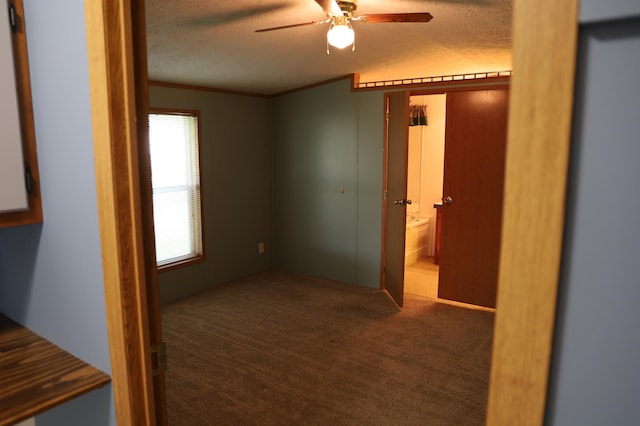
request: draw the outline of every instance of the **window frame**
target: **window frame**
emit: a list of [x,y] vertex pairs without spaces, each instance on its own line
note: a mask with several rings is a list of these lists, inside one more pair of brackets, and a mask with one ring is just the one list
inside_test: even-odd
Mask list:
[[[148,111],[147,117],[153,114],[158,115],[168,115],[191,116],[196,117],[197,123],[197,130],[196,128],[198,151],[197,159],[199,171],[199,191],[200,203],[199,201],[201,248],[201,253],[194,256],[179,259],[159,266],[156,258],[156,267],[159,272],[167,271],[204,262],[206,259],[205,231],[204,202],[202,156],[201,110],[192,109],[150,107]],[[154,233],[154,247],[153,245],[154,258],[156,253],[155,238],[155,216],[152,224]],[[149,163],[151,170],[151,175],[153,172],[153,167],[149,156]],[[148,129],[149,137],[149,153],[150,155],[150,125]],[[151,200],[153,205],[153,185],[152,188]]]

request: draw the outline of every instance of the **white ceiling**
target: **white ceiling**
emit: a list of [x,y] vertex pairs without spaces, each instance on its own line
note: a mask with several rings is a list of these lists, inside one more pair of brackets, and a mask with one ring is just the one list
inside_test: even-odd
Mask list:
[[326,55],[326,32],[329,24],[307,26],[262,33],[254,33],[258,29],[326,19],[323,9],[313,0],[146,0],[148,61],[150,80],[203,86],[261,94],[273,94],[353,73],[360,74],[360,82],[507,70],[511,69],[511,0],[360,0],[354,16],[376,13],[430,12],[434,18],[428,23],[353,23],[356,36],[356,51],[332,49],[330,55]]

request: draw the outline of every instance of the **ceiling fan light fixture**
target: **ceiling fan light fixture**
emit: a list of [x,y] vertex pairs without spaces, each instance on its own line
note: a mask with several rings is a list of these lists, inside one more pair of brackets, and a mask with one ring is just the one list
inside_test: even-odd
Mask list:
[[326,15],[326,19],[319,21],[314,21],[268,28],[256,30],[256,32],[265,32],[299,27],[311,25],[324,24],[330,23],[330,27],[327,33],[327,55],[330,55],[330,46],[339,49],[343,49],[352,45],[352,51],[355,51],[355,36],[354,31],[351,25],[353,21],[360,21],[363,23],[385,23],[408,22],[416,23],[420,22],[425,23],[430,21],[433,17],[430,13],[426,12],[410,13],[382,13],[354,16],[357,6],[358,0],[314,0],[322,8]]
[[327,38],[328,44],[334,47],[339,49],[343,49],[348,46],[352,45],[354,43],[355,35],[353,30],[348,22],[346,23],[338,23],[331,26],[327,34]]

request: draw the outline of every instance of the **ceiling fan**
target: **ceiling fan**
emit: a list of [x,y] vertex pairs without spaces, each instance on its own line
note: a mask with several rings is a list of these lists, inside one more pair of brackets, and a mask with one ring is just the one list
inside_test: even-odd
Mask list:
[[337,48],[342,49],[348,46],[352,46],[352,51],[355,51],[355,35],[351,23],[355,21],[360,21],[365,23],[406,22],[428,22],[434,17],[429,13],[401,13],[373,14],[354,16],[353,14],[357,8],[357,0],[315,0],[316,3],[320,5],[328,17],[322,20],[275,27],[255,30],[258,32],[265,32],[311,25],[324,24],[330,24],[327,36],[327,54],[329,54],[329,45],[333,46]]

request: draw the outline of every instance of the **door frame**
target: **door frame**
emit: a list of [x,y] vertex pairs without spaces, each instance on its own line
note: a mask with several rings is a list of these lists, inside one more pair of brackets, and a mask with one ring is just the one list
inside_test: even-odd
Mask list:
[[578,28],[579,0],[557,2],[546,0],[535,2],[515,0],[513,10],[513,74],[511,86],[505,176],[501,253],[499,272],[497,309],[495,323],[487,423],[491,425],[504,425],[508,424],[535,425],[543,424],[549,372],[551,359],[565,216],[565,200],[573,108]]
[[[538,425],[543,423],[552,344],[564,222],[565,198],[572,114],[579,0],[565,2],[513,0],[513,76],[511,84],[501,259],[487,421],[489,425],[519,424]],[[136,120],[136,92],[133,77],[135,68],[131,7],[141,0],[115,0],[98,2],[85,0],[90,87],[92,101],[97,194],[100,208],[99,220],[101,233],[107,319],[117,424],[153,425],[155,421],[155,404],[152,386],[144,238],[140,226],[142,222]]]
[[144,2],[140,0],[116,0],[104,1],[84,0],[85,11],[95,167],[108,335],[111,363],[111,373],[117,424],[156,426],[167,424],[163,373],[153,375],[152,345],[160,343],[161,335],[158,284],[154,242],[150,167],[148,156],[147,129],[148,93]]
[[[387,270],[386,266],[388,255],[386,248],[387,239],[388,217],[388,213],[387,192],[389,176],[388,145],[389,143],[387,109],[387,99],[389,94],[398,92],[384,92],[384,145],[383,168],[382,232],[381,247],[380,289],[385,290],[387,279]],[[402,92],[406,92],[409,100],[412,96],[425,96],[439,94],[446,94],[451,92],[468,91],[503,90],[510,88],[511,77],[498,77],[498,81],[492,81],[489,83],[482,79],[474,80],[469,80],[462,86],[459,81],[444,82],[436,88],[420,89],[407,89]],[[403,172],[406,181],[408,173],[408,161]],[[408,135],[404,143],[408,154]],[[403,236],[406,240],[406,229]]]

